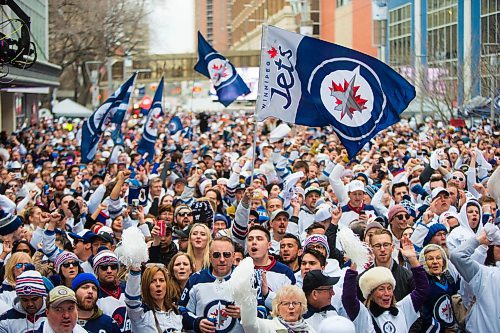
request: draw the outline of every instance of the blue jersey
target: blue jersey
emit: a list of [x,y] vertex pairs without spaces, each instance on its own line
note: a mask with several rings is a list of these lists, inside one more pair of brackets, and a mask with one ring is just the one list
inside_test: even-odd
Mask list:
[[118,325],[111,317],[102,313],[95,318],[93,318],[86,320],[82,319],[78,319],[77,323],[90,333],[120,333],[120,329]]

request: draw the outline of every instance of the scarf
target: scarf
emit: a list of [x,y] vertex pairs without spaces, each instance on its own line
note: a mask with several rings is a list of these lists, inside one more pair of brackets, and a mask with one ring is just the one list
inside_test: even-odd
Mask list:
[[350,210],[355,212],[359,215],[361,211],[363,211],[365,206],[364,202],[360,207],[354,207],[349,203],[346,205],[348,206]]
[[383,314],[384,312],[389,311],[389,313],[393,316],[397,316],[399,312],[399,310],[394,306],[392,306],[388,308],[383,308],[379,306],[379,305],[372,301],[370,305],[370,309],[369,309],[371,313],[374,317],[377,317]]
[[303,318],[299,319],[299,321],[295,322],[288,322],[284,320],[280,317],[277,317],[278,321],[283,325],[284,325],[289,333],[308,333],[310,328],[308,324],[305,322]]

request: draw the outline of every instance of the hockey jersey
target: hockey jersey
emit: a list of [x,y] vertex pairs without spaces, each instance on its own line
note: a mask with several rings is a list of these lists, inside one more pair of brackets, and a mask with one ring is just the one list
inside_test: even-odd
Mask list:
[[105,314],[111,317],[118,325],[122,333],[131,333],[131,324],[127,314],[125,302],[125,297],[124,293],[125,289],[125,285],[120,283],[120,292],[118,298],[116,298],[109,294],[101,288],[99,290],[99,294],[98,298],[97,305],[103,312]]

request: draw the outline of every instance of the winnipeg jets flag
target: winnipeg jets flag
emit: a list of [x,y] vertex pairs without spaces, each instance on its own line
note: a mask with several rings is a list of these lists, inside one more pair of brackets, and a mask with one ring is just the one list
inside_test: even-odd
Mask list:
[[142,137],[139,143],[137,151],[142,155],[148,153],[147,159],[151,162],[155,156],[155,145],[158,134],[158,126],[164,115],[162,105],[162,96],[163,92],[164,80],[162,76],[160,83],[159,83],[153,99],[153,102],[147,116],[146,121],[144,125]]
[[256,110],[257,118],[260,122],[269,117],[275,117],[287,122],[301,125],[323,127],[331,124],[351,158],[378,132],[399,121],[399,116],[415,96],[415,90],[413,86],[388,66],[371,56],[337,45],[269,26],[264,26],[262,45],[259,84],[259,94]]
[[239,97],[239,96],[248,94],[251,91],[237,72],[235,67],[223,56],[214,49],[212,47],[204,38],[200,32],[198,32],[198,61],[194,68],[196,71],[209,78],[210,78],[215,89],[220,102],[226,107]]

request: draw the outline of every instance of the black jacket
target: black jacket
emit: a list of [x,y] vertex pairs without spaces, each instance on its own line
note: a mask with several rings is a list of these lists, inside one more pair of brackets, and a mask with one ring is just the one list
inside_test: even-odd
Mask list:
[[176,244],[172,241],[169,246],[166,250],[161,248],[161,245],[155,246],[151,246],[149,250],[149,254],[150,258],[149,262],[152,263],[161,263],[167,266],[174,255],[178,253],[178,250]]
[[[415,285],[411,271],[403,267],[393,260],[393,264],[391,270],[395,280],[396,284],[394,291],[394,295],[397,301],[399,301],[412,292],[415,287]],[[367,270],[358,276],[358,297],[361,301],[365,300],[359,287],[359,278],[368,270],[375,266],[372,264]]]

